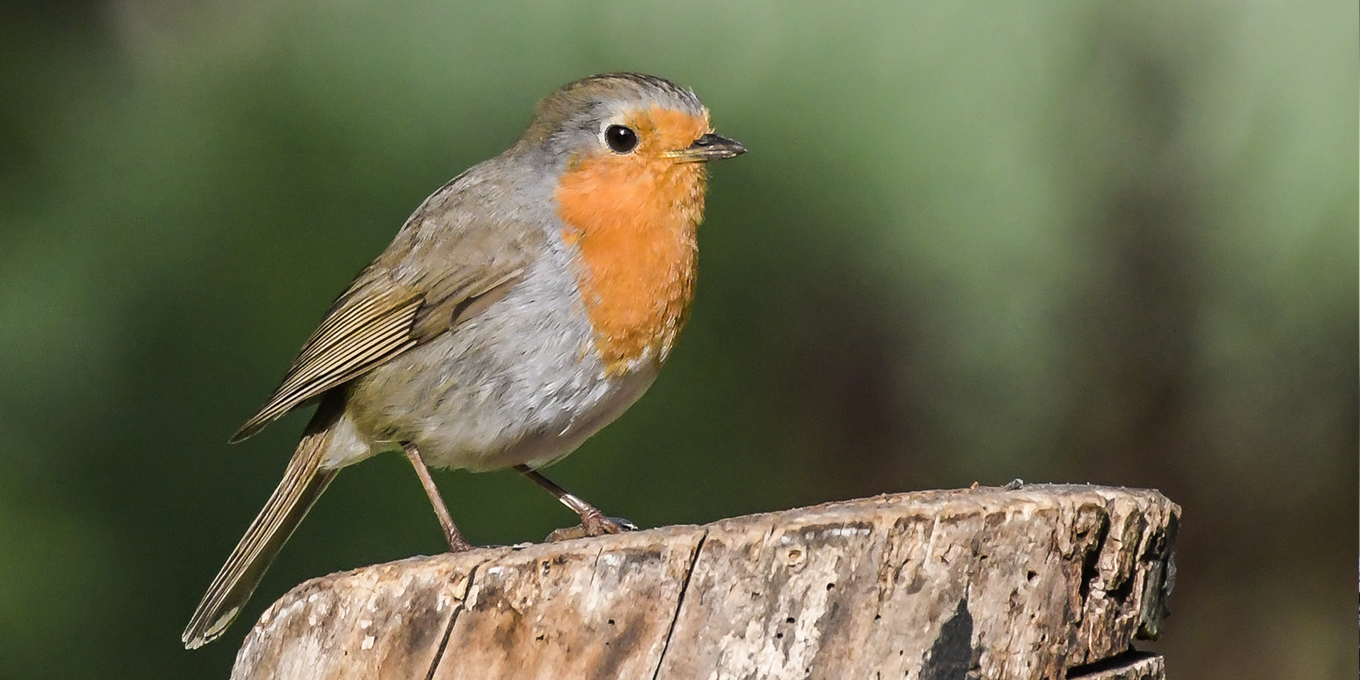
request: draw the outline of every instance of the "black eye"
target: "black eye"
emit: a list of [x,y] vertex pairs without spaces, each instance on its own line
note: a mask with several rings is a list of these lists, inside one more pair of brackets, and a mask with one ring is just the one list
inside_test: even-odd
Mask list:
[[610,125],[605,131],[605,139],[607,144],[614,152],[622,154],[628,153],[635,149],[638,144],[638,138],[635,132],[631,129],[627,127],[619,125]]

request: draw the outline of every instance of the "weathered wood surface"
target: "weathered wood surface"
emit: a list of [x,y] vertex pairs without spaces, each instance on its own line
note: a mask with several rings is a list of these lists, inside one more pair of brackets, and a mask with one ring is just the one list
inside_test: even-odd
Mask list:
[[314,579],[294,589],[266,611],[238,651],[234,679],[644,678],[661,680],[740,678],[919,678],[923,680],[1053,678],[1148,680],[1164,677],[1161,657],[1130,651],[1134,638],[1156,638],[1161,628],[1175,571],[1171,555],[1181,509],[1155,491],[1083,486],[1032,485],[1013,490],[991,488],[899,494],[725,520],[705,526],[679,526],[598,538],[409,559]]

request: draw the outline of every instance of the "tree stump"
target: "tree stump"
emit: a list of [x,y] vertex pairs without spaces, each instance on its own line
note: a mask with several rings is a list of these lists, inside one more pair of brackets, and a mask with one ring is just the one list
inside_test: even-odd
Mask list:
[[1132,649],[1133,639],[1155,639],[1161,630],[1174,577],[1173,547],[1181,508],[1154,491],[1084,486],[1027,485],[1017,489],[980,488],[898,494],[724,520],[705,526],[679,526],[594,538],[408,559],[314,579],[295,588],[266,611],[241,646],[232,678],[265,679],[643,678],[660,680],[739,678],[909,678],[927,680],[1066,678],[1143,680],[1164,677],[1161,657]]

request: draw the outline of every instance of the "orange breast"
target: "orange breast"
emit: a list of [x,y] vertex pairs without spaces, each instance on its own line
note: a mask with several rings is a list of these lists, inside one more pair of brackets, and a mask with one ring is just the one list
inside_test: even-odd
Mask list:
[[695,231],[704,207],[705,171],[702,163],[677,163],[663,155],[664,150],[685,147],[707,130],[707,122],[676,111],[653,109],[629,120],[642,141],[634,154],[594,156],[576,161],[562,177],[557,193],[559,215],[565,224],[563,239],[578,248],[581,266],[577,279],[586,309],[594,329],[596,347],[612,375],[625,372],[646,356],[658,363],[665,358],[687,317],[693,297],[697,251]]

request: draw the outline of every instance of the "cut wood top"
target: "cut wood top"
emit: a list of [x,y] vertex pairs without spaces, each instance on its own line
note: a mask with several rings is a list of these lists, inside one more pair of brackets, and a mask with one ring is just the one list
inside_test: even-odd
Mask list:
[[316,578],[290,591],[263,614],[239,651],[232,678],[369,678],[655,678],[660,680],[702,678],[959,678],[1057,678],[1074,666],[1087,677],[1161,677],[1160,658],[1127,654],[1134,638],[1155,638],[1161,631],[1174,574],[1172,551],[1181,509],[1156,491],[1086,486],[1029,485],[1013,490],[990,488],[896,494],[724,520],[704,526],[676,526],[605,537],[414,558]]

